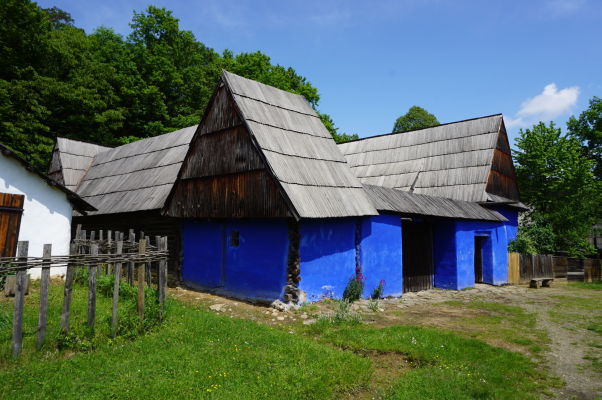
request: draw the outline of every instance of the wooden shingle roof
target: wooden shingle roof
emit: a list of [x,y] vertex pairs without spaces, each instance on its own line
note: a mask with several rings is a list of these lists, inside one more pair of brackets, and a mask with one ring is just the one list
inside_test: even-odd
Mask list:
[[[504,187],[491,193],[499,198],[501,194],[518,201],[512,161],[501,114],[489,116],[412,131],[376,136],[339,144],[339,148],[345,156],[355,175],[365,184],[394,188],[421,194],[475,202],[485,202],[493,200],[489,194],[490,188]],[[494,163],[494,153],[497,157]]]
[[78,194],[96,207],[98,211],[90,214],[108,214],[158,209],[162,208],[169,193],[177,177],[178,172],[186,154],[191,139],[197,127],[196,125],[184,129],[120,146],[97,154],[77,189]]
[[110,150],[110,148],[94,144],[63,138],[57,138],[57,142],[54,149],[48,175],[69,189],[75,191],[78,185],[88,169],[92,164],[94,157],[98,154],[104,151]]
[[267,163],[269,168],[293,206],[296,215],[300,218],[319,218],[376,215],[377,212],[367,197],[359,180],[354,176],[332,137],[321,121],[319,117],[303,96],[291,93],[224,71],[223,78],[244,121]]
[[380,211],[393,212],[408,215],[415,215],[474,220],[495,221],[507,221],[507,219],[499,213],[481,206],[477,203],[412,193],[402,190],[371,185],[364,185],[365,189],[374,205]]

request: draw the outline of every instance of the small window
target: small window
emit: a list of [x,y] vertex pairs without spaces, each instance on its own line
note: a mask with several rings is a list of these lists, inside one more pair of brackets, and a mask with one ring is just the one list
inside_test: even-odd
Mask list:
[[239,231],[235,231],[237,230],[231,232],[231,246],[234,247],[239,247],[240,239]]

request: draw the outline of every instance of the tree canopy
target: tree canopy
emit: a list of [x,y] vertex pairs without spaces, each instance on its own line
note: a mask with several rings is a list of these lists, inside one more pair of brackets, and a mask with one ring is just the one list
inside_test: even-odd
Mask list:
[[[17,0],[0,0],[0,140],[41,169],[45,169],[50,157],[55,138],[59,136],[111,146],[161,134],[199,123],[223,69],[286,90],[303,95],[316,110],[320,99],[318,91],[308,80],[291,68],[273,64],[270,57],[260,52],[233,54],[229,49],[220,54],[196,39],[192,32],[180,29],[178,20],[169,10],[152,6],[141,12],[135,12],[130,24],[131,32],[125,38],[106,27],[101,27],[89,34],[76,27],[69,13],[57,8],[43,9],[31,1]],[[337,129],[329,116],[330,132],[337,138]]]
[[416,106],[412,106],[407,113],[399,117],[395,122],[393,128],[393,132],[402,132],[435,126],[440,124],[436,117],[423,108]]
[[516,143],[518,150],[514,151],[517,179],[522,201],[532,207],[531,211],[523,215],[515,250],[545,254],[561,251],[567,251],[572,255],[586,255],[594,251],[586,240],[592,231],[592,226],[602,218],[602,183],[596,180],[593,171],[595,163],[584,155],[579,140],[571,135],[565,135],[551,121],[549,125],[541,122],[530,129],[520,130]]
[[582,144],[586,156],[594,161],[595,165],[594,172],[598,180],[602,180],[602,99],[598,97],[593,97],[589,102],[589,106],[587,110],[583,111],[578,118],[572,116],[567,123],[568,132],[572,136],[578,139]]

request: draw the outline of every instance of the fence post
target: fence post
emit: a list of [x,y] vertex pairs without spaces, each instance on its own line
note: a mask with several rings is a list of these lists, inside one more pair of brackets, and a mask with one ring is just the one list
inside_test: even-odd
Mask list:
[[[140,318],[142,321],[144,318],[144,300],[145,278],[145,263],[141,262],[138,266],[138,288],[137,307]],[[142,239],[139,242],[138,254],[143,256],[146,252],[146,240]]]
[[[23,313],[26,287],[27,273],[27,267],[26,263],[23,267],[19,266],[16,276],[14,307],[13,321],[12,344],[12,354],[15,358],[20,355],[22,348],[22,333]],[[20,241],[18,244],[17,254],[18,262],[27,262],[28,250],[29,241]]]
[[64,298],[61,316],[61,334],[67,334],[69,330],[70,310],[72,298],[72,292],[75,270],[76,259],[82,248],[75,243],[71,243],[70,248],[70,260],[69,260],[65,277],[64,294]]
[[[107,232],[107,239],[106,252],[107,254],[111,254],[112,242],[112,232],[113,231],[109,230]],[[106,266],[106,273],[107,275],[111,273],[111,265],[113,264],[107,263]],[[114,270],[114,265],[112,269]]]
[[[127,272],[127,276],[126,276],[128,284],[133,285],[134,265],[133,261],[128,263]],[[129,229],[129,241],[132,248],[135,243],[135,234],[133,229]]]
[[[111,331],[114,338],[117,334],[118,322],[118,306],[120,283],[122,263],[117,261],[114,265],[114,288],[113,293],[112,312]],[[118,258],[122,254],[123,246],[123,242],[120,240],[116,242],[116,254]]]
[[[164,306],[166,293],[167,281],[167,258],[161,258],[159,262],[158,277],[159,294],[160,310],[160,320],[164,320]],[[161,237],[157,242],[158,250],[163,252],[167,250],[167,237]]]
[[36,347],[39,351],[42,347],[45,340],[47,320],[48,302],[49,279],[50,273],[51,244],[45,244],[43,248],[43,253],[44,265],[41,272],[40,295],[40,306]]
[[95,322],[96,312],[96,297],[97,275],[97,267],[98,245],[97,243],[91,243],[90,248],[90,255],[95,257],[88,266],[89,272],[88,305],[88,316],[87,323],[89,328],[92,335],[94,335]]

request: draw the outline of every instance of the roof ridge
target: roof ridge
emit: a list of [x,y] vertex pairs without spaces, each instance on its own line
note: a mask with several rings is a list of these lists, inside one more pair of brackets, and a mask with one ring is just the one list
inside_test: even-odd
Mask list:
[[478,117],[472,118],[456,121],[445,123],[429,127],[415,129],[407,131],[399,132],[392,132],[383,134],[379,134],[365,137],[351,140],[337,144],[340,145],[360,141],[385,136],[402,134],[420,131],[428,129],[433,129],[445,126],[462,123],[468,122],[476,120],[490,118],[498,116],[503,116],[502,112],[494,114]]

